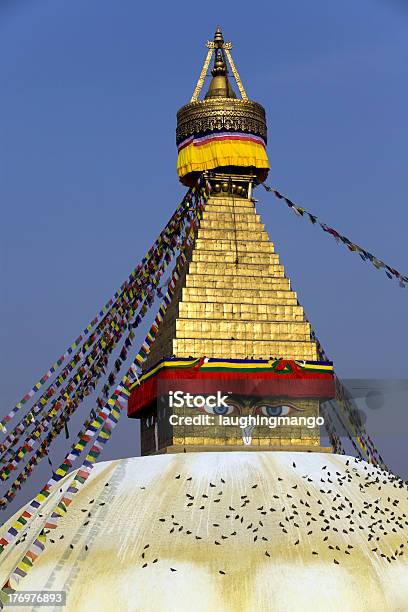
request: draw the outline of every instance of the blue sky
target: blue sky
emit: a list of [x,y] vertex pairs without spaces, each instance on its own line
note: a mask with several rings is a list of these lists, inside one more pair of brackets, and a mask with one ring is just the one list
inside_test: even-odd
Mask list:
[[[233,55],[249,96],[265,105],[268,117],[271,172],[268,182],[401,272],[408,274],[407,221],[408,4],[394,0],[328,0],[244,3],[238,0],[207,5],[188,2],[145,3],[107,0],[0,0],[0,170],[2,298],[1,303],[2,412],[6,412],[65,349],[112,294],[149,247],[185,192],[176,177],[175,118],[177,109],[189,100],[205,56],[205,43],[219,23],[233,45]],[[407,322],[407,292],[307,222],[296,218],[283,204],[259,189],[256,193],[259,211],[311,322],[341,376],[349,378],[407,378]]]

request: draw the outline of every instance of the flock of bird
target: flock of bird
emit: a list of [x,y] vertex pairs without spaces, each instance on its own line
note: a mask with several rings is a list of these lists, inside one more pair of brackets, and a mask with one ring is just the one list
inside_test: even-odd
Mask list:
[[[286,485],[284,477],[276,476],[276,492],[267,501],[263,498],[260,506],[256,493],[262,485],[256,482],[250,483],[247,491],[237,495],[235,500],[226,502],[223,498],[226,479],[208,483],[208,487],[198,495],[189,492],[192,476],[179,474],[174,478],[185,483],[185,509],[181,517],[172,514],[158,518],[162,529],[168,529],[169,534],[184,535],[190,539],[189,546],[195,541],[198,546],[203,540],[208,544],[208,535],[196,530],[196,511],[208,512],[211,522],[212,509],[217,505],[216,519],[210,524],[214,528],[212,546],[224,546],[227,540],[244,537],[259,549],[259,554],[272,558],[276,531],[281,531],[287,547],[305,544],[312,557],[324,556],[326,560],[329,556],[335,565],[341,565],[356,552],[356,545],[347,541],[356,539],[351,535],[359,532],[369,545],[368,550],[387,563],[395,562],[403,556],[408,546],[408,515],[399,508],[401,495],[393,496],[393,489],[403,490],[408,503],[408,484],[397,477],[357,459],[347,459],[344,473],[329,470],[327,465],[323,466],[318,490],[316,490],[316,481],[307,474],[300,474],[305,484]],[[141,554],[142,568],[159,561],[158,553],[154,553],[154,546],[146,543]],[[353,499],[342,493],[342,487],[356,480],[358,481],[359,497]],[[376,497],[372,501],[365,499],[368,492]],[[293,462],[293,468],[301,473],[302,469]],[[226,575],[226,568],[221,568],[218,573]],[[390,545],[398,537],[398,546]],[[223,519],[219,519],[222,505]],[[170,571],[178,571],[171,566]],[[361,471],[356,468],[359,463]]]
[[[398,562],[406,553],[408,546],[408,484],[394,475],[354,458],[346,458],[343,468],[334,469],[333,464],[323,465],[319,475],[306,473],[301,461],[293,462],[290,471],[285,470],[268,479],[266,488],[264,476],[247,482],[246,490],[242,488],[245,480],[228,481],[231,474],[205,481],[185,472],[171,476],[177,481],[177,490],[182,500],[166,513],[157,518],[140,546],[139,556],[141,569],[160,566],[160,544],[166,532],[175,540],[173,545],[195,551],[194,547],[205,546],[224,547],[236,538],[243,547],[253,546],[253,552],[272,561],[277,559],[277,546],[287,552],[290,547],[302,549],[303,560],[305,554],[338,565],[347,564],[362,549],[387,564]],[[92,506],[104,506],[106,501],[98,503],[98,499],[91,499],[80,509],[84,516],[82,525],[91,527],[94,514]],[[218,573],[224,577],[234,565],[234,555],[230,556],[230,568],[226,567],[226,555],[221,555]],[[55,545],[64,539],[64,533],[45,531],[49,545]],[[169,572],[181,571],[173,561],[168,567]],[[15,542],[24,544],[28,531]],[[86,551],[90,548],[83,540],[80,546]],[[351,483],[354,487],[353,493],[346,494]],[[197,520],[201,513],[205,516],[205,521]],[[74,544],[66,542],[66,546],[74,549]]]

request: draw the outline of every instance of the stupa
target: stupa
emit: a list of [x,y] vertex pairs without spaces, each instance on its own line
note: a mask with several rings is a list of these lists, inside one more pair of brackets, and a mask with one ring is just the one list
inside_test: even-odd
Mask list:
[[[212,190],[201,223],[148,357],[130,395],[129,417],[141,419],[143,456],[93,464],[92,453],[84,468],[62,476],[30,505],[31,512],[19,512],[0,528],[2,601],[25,590],[64,591],[67,610],[75,612],[156,612],[161,609],[170,612],[294,612],[394,612],[407,610],[408,594],[408,493],[407,484],[386,471],[355,458],[331,453],[332,448],[321,446],[319,426],[284,426],[274,430],[266,425],[169,424],[170,417],[203,416],[289,416],[295,414],[318,418],[320,401],[334,396],[332,363],[324,361],[303,310],[256,212],[252,189],[265,179],[269,166],[266,151],[266,122],[263,108],[248,99],[221,31],[217,29],[191,102],[179,111],[177,132],[179,180],[189,186],[202,171]],[[212,82],[203,101],[198,97],[213,54]],[[237,98],[228,77],[228,61],[242,98]],[[186,394],[205,397],[203,403],[190,407]],[[97,452],[109,435],[102,427],[102,436],[92,448]],[[227,400],[210,403],[208,397],[222,391]],[[181,406],[171,404],[177,389],[182,392]],[[21,610],[39,609],[19,604]]]

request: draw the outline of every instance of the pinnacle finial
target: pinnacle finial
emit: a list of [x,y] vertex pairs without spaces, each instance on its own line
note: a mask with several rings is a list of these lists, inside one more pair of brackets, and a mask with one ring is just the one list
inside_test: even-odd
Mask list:
[[217,26],[214,37],[214,43],[217,48],[221,48],[224,42],[224,41],[220,26]]

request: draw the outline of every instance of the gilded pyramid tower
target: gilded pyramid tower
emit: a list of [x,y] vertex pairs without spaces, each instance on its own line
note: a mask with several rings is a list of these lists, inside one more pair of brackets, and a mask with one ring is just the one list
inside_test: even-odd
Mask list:
[[[238,414],[286,415],[300,413],[317,417],[321,399],[331,397],[327,379],[321,386],[308,378],[331,376],[331,364],[319,362],[318,350],[302,308],[256,210],[252,190],[266,178],[269,168],[266,150],[267,132],[265,112],[262,106],[248,99],[230,53],[231,43],[225,43],[219,27],[213,40],[207,43],[208,53],[192,99],[177,114],[178,175],[183,184],[192,185],[202,175],[211,191],[197,233],[158,333],[143,367],[143,385],[151,385],[152,376],[159,377],[154,397],[158,401],[168,395],[169,388],[160,387],[166,368],[187,367],[198,368],[204,391],[224,390],[230,394],[230,403]],[[274,432],[257,427],[245,432],[205,427],[165,426],[164,411],[146,400],[142,386],[139,395],[144,397],[143,401],[131,397],[129,415],[142,418],[142,453],[196,450],[232,449],[238,446],[253,450],[261,445],[268,449],[297,447],[301,450],[321,449],[319,427],[278,429]],[[214,58],[211,83],[203,99],[198,97],[213,54]],[[237,97],[229,79],[228,62],[232,70],[241,98]],[[185,390],[198,389],[190,378]],[[268,386],[262,376],[276,377]],[[289,377],[286,386],[282,386],[285,374]],[[210,374],[213,382],[210,389],[207,382]],[[253,380],[249,389],[247,379],[253,376]]]
[[236,189],[236,183],[215,183],[215,191],[221,186],[220,192],[213,195],[207,203],[199,229],[195,246],[175,294],[174,300],[166,315],[161,329],[146,362],[147,369],[163,358],[174,355],[178,357],[220,357],[236,359],[269,359],[283,358],[295,360],[317,360],[316,342],[311,339],[310,325],[305,319],[303,309],[298,303],[296,293],[290,288],[290,280],[285,276],[284,269],[250,198],[229,193],[229,189]]

